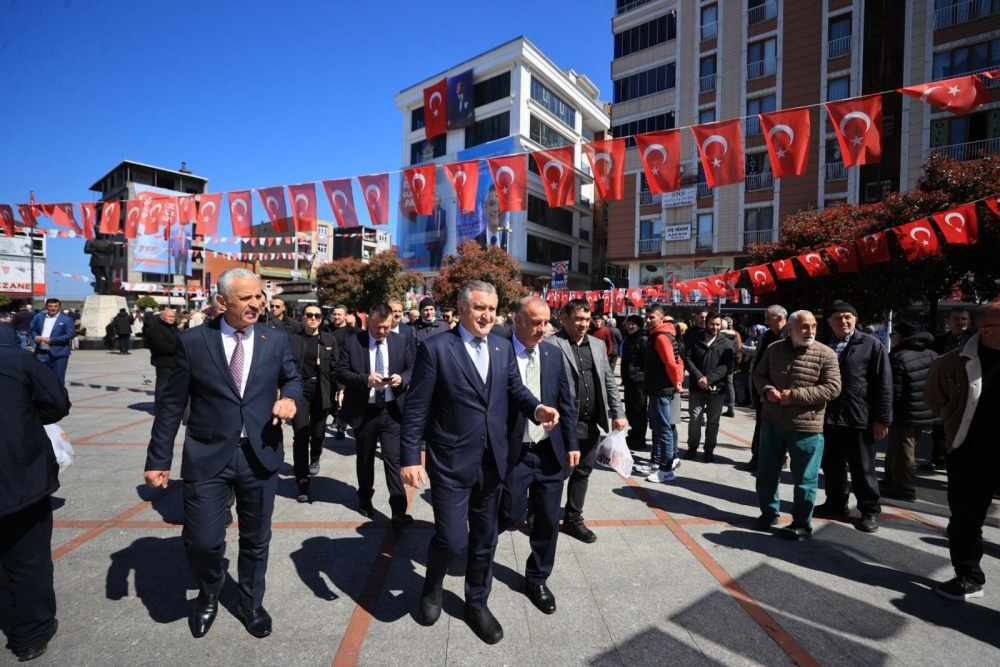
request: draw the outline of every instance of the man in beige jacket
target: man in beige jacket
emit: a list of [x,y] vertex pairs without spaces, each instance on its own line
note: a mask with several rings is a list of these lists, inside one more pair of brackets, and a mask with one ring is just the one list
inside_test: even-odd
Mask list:
[[765,532],[777,523],[779,511],[778,482],[787,451],[790,457],[794,489],[793,522],[781,531],[781,537],[792,540],[803,540],[812,536],[811,520],[817,492],[818,478],[824,445],[823,429],[826,404],[838,396],[841,389],[841,376],[836,353],[826,345],[816,344],[816,319],[810,311],[800,310],[790,316],[788,322],[789,337],[768,347],[753,375],[754,384],[763,398],[761,439],[759,449],[759,466],[756,485],[761,514],[752,527]]

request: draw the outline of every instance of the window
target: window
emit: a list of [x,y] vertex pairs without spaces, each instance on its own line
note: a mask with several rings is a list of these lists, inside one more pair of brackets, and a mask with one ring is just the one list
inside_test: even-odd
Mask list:
[[531,234],[527,234],[527,247],[526,258],[528,262],[550,266],[553,262],[568,261],[572,261],[572,246],[557,242]]
[[773,188],[773,174],[770,163],[768,152],[759,152],[745,155],[745,191],[752,191],[769,189]]
[[748,0],[747,7],[748,7],[747,18],[748,25],[752,25],[777,17],[777,4],[776,0]]
[[470,148],[485,143],[509,136],[510,132],[509,126],[510,112],[506,111],[499,114],[482,119],[477,119],[474,125],[465,128],[465,148]]
[[701,8],[701,40],[703,41],[716,38],[717,34],[718,5],[709,5]]
[[675,39],[676,35],[676,15],[668,14],[614,35],[614,58],[620,58],[650,47]]
[[699,112],[699,124],[704,124],[711,123],[716,121],[716,109],[714,107],[710,108],[704,109]]
[[506,72],[474,84],[473,89],[474,105],[477,107],[483,106],[497,100],[505,98],[510,96],[510,70]]
[[635,147],[633,135],[675,128],[675,116],[674,112],[669,112],[652,116],[612,127],[612,136],[616,138],[626,138],[626,147]]
[[328,244],[324,242],[317,242],[316,249],[317,247],[316,253],[322,255],[328,255]]
[[563,233],[573,234],[573,213],[565,209],[557,208],[550,208],[546,200],[530,194],[528,195],[527,216],[528,221],[538,224]]
[[744,231],[744,246],[759,243],[770,243],[773,239],[773,208],[767,206],[766,208],[748,209],[745,212]]
[[695,241],[696,250],[700,251],[707,250],[712,250],[714,247],[714,216],[710,213],[705,214],[699,214],[697,217],[697,225]]
[[839,143],[836,139],[828,139],[825,145],[825,180],[830,181],[847,180],[847,172],[843,160]]
[[[413,142],[411,145],[411,153],[410,164],[417,164],[426,160],[443,156],[446,152],[446,135],[442,134],[432,139],[423,141]],[[430,146],[433,151],[432,158],[425,157],[425,150]]]
[[319,238],[329,237],[330,233],[330,227],[325,224],[319,224],[317,228],[317,233]]
[[622,14],[645,4],[653,0],[616,0],[616,15]]
[[850,76],[845,76],[828,80],[827,85],[827,101],[835,101],[845,99],[850,97]]
[[425,127],[425,111],[424,107],[420,107],[411,111],[411,132]]
[[172,283],[172,276],[163,274],[142,272],[141,275],[141,281],[145,283],[163,284],[164,283]]
[[619,79],[614,81],[614,103],[623,102],[675,88],[676,82],[676,66],[674,62]]
[[776,110],[776,96],[772,94],[765,96],[747,100],[746,136],[761,135],[760,119],[756,116],[759,114],[772,112]]
[[[661,240],[663,235],[663,221],[659,218],[654,219],[644,220],[640,220],[640,241],[657,242]],[[657,245],[656,249],[658,252],[659,248]]]
[[581,228],[579,231],[579,236],[580,240],[590,242],[590,231],[586,229]]
[[549,89],[532,76],[530,93],[531,98],[553,113],[568,126],[575,129],[575,123],[576,111],[563,100],[550,91]]
[[699,62],[699,88],[701,93],[710,92],[716,89],[716,64],[717,60],[715,55],[709,55],[701,58]]
[[994,40],[957,48],[952,50],[934,54],[933,65],[933,80],[956,77],[967,74],[995,68],[1000,64],[1000,38]]
[[748,79],[755,79],[764,77],[774,75],[776,71],[776,38],[772,38],[748,44],[747,49],[747,75]]
[[529,138],[534,141],[540,144],[545,148],[555,148],[572,144],[570,140],[540,120],[535,116],[531,114],[529,125]]
[[851,51],[852,19],[849,14],[844,16],[840,16],[830,19],[828,27],[828,59],[838,58],[850,55]]

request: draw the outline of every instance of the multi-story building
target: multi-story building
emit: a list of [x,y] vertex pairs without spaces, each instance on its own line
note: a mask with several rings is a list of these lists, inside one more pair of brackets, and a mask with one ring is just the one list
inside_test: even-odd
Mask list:
[[46,295],[46,261],[47,239],[45,234],[23,228],[18,230],[13,236],[0,236],[0,294],[8,297],[13,301],[33,302],[33,297],[42,297]]
[[[554,262],[570,261],[569,288],[590,288],[594,281],[594,186],[590,168],[580,144],[604,136],[610,125],[606,105],[599,100],[599,90],[586,76],[569,69],[561,69],[524,37],[519,37],[401,91],[394,99],[403,116],[401,162],[404,167],[429,162],[438,164],[481,159],[476,212],[457,217],[455,196],[442,171],[438,171],[436,193],[440,198],[445,232],[430,231],[435,216],[414,216],[402,205],[397,239],[400,257],[407,265],[430,276],[436,275],[436,254],[454,253],[458,241],[479,238],[481,243],[498,243],[520,263],[523,283],[538,288],[547,285]],[[574,206],[555,209],[549,207],[533,159],[528,161],[529,174],[527,212],[508,213],[499,233],[487,239],[485,198],[492,179],[484,158],[575,145],[574,165],[578,179]],[[423,90],[445,78],[471,71],[474,122],[426,141]],[[438,253],[431,253],[435,243],[440,244]]]

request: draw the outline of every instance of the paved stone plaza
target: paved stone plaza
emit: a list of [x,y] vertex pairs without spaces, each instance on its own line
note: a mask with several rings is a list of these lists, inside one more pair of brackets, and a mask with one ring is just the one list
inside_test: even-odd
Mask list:
[[[753,477],[734,468],[748,459],[754,418],[747,409],[724,422],[715,464],[684,461],[674,485],[654,485],[600,468],[592,476],[585,515],[599,539],[590,546],[562,536],[550,586],[559,606],[554,616],[541,614],[520,591],[529,541],[524,533],[500,535],[490,607],[504,626],[505,639],[494,647],[481,643],[461,619],[464,559],[459,557],[448,576],[443,618],[433,627],[423,627],[415,617],[432,519],[427,488],[416,493],[410,510],[418,522],[397,534],[389,531],[387,494],[377,472],[374,521],[364,520],[356,511],[353,441],[328,439],[320,476],[313,481],[313,504],[297,504],[288,451],[276,502],[265,605],[274,619],[274,635],[262,641],[249,636],[235,616],[236,584],[228,579],[221,598],[224,608],[208,636],[196,641],[187,630],[188,601],[196,594],[181,544],[181,483],[173,479],[167,491],[145,488],[141,475],[152,418],[152,370],[145,349],[126,359],[102,351],[76,352],[68,365],[72,414],[62,423],[78,454],[74,466],[61,475],[62,488],[57,492],[53,549],[60,628],[39,666],[226,665],[595,665],[1000,665],[1000,513],[996,507],[987,527],[986,598],[965,604],[943,601],[931,588],[952,575],[944,530],[948,517],[945,476],[920,474],[919,502],[885,504],[879,532],[862,534],[849,522],[815,522],[814,538],[798,544],[748,529],[758,514]],[[0,626],[10,613],[10,599],[0,590]],[[229,559],[237,552],[237,530],[227,533]],[[783,511],[790,509],[791,486],[782,485]],[[0,665],[16,664],[10,651],[1,652]],[[918,459],[929,453],[929,442],[920,443]],[[178,474],[181,456],[177,450],[172,473]]]

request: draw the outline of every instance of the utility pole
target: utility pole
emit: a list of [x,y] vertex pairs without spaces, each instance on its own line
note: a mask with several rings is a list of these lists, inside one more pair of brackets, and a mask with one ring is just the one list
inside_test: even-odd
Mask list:
[[[28,225],[29,245],[30,267],[30,289],[28,301],[31,305],[32,310],[34,310],[35,282],[34,277],[34,261],[35,257],[34,238],[34,226]],[[33,188],[30,192],[30,200],[29,209],[30,213],[34,213],[34,208],[35,198]]]

